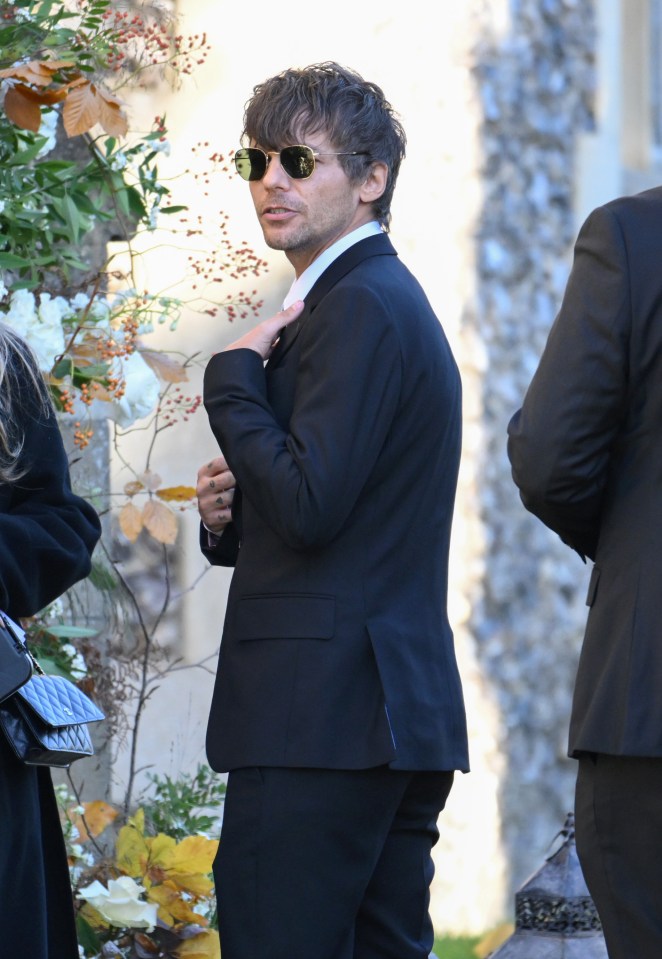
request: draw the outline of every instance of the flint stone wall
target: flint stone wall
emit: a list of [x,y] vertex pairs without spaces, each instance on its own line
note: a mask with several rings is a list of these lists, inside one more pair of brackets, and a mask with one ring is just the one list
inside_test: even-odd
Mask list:
[[588,571],[580,559],[521,506],[506,454],[506,425],[524,396],[562,297],[578,227],[573,208],[578,137],[593,128],[596,36],[594,3],[586,0],[514,0],[510,5],[510,30],[497,38],[490,29],[489,4],[481,4],[483,29],[475,49],[474,76],[482,114],[481,128],[483,201],[476,232],[476,297],[463,316],[463,336],[475,346],[462,357],[465,392],[479,392],[478,417],[466,424],[477,498],[461,507],[477,510],[482,529],[482,572],[469,586],[469,630],[483,680],[500,713],[498,744],[503,760],[498,799],[507,872],[507,914],[514,890],[537,867],[572,806],[576,765],[566,755],[568,721],[575,670],[586,615],[585,598]]

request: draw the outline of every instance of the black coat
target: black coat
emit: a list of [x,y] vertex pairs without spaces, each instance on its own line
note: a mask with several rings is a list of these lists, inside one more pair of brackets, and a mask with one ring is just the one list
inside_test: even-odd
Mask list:
[[364,238],[336,259],[313,286],[295,329],[288,329],[265,367],[253,350],[229,350],[212,357],[205,374],[204,399],[212,429],[238,483],[233,523],[215,549],[204,550],[212,563],[237,563],[231,585],[207,737],[207,752],[212,767],[221,771],[248,764],[356,769],[387,763],[397,769],[468,769],[467,739],[463,699],[447,612],[448,554],[460,449],[461,391],[458,371],[442,328],[418,282],[400,262],[387,236]]
[[662,662],[659,558],[662,526],[662,191],[661,187],[635,196],[620,198],[594,211],[583,226],[576,243],[574,263],[562,305],[522,407],[510,422],[508,447],[514,478],[525,506],[582,555],[594,561],[587,600],[590,607],[574,693],[569,744],[571,755],[584,750],[619,755],[662,757]]
[[[14,618],[33,615],[89,573],[91,553],[100,535],[100,522],[92,506],[71,492],[68,463],[55,417],[40,415],[28,381],[24,382],[17,414],[26,438],[19,462],[28,472],[13,485],[0,485],[0,605]],[[17,761],[0,732],[0,955],[33,959],[77,959],[78,953],[73,917],[73,904],[63,839],[49,770],[24,766]]]

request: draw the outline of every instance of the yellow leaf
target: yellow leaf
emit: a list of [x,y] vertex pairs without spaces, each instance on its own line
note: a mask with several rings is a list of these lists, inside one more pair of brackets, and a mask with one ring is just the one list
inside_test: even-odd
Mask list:
[[196,489],[192,487],[179,485],[181,486],[165,488],[156,491],[156,495],[162,500],[166,502],[183,502],[196,498]]
[[116,846],[116,863],[119,869],[127,875],[133,878],[143,877],[146,873],[149,859],[149,845],[141,831],[132,822],[120,829]]
[[85,811],[82,815],[69,811],[68,816],[79,833],[79,841],[84,842],[101,834],[107,826],[115,820],[118,814],[118,810],[102,800],[81,803]]
[[143,526],[143,516],[141,511],[131,502],[124,504],[119,513],[118,519],[121,531],[130,542],[135,542]]
[[151,350],[140,348],[139,352],[141,356],[162,381],[173,383],[189,381],[188,373],[183,364],[169,356],[159,351]]
[[201,874],[205,875],[211,872],[212,864],[218,848],[218,841],[201,836],[189,836],[170,849],[167,858],[162,861],[162,865],[170,872],[189,874]]
[[207,875],[171,872],[168,872],[167,876],[179,889],[190,893],[197,898],[205,898],[211,895],[213,888],[213,882]]
[[173,544],[177,537],[178,528],[176,516],[167,506],[155,500],[150,500],[144,505],[142,517],[144,525],[152,537],[162,544]]
[[131,481],[125,484],[124,489],[124,493],[128,496],[133,496],[140,492],[144,489],[144,484],[137,480]]
[[78,910],[78,914],[84,918],[94,929],[105,929],[109,928],[109,924],[93,906],[86,902],[83,903]]
[[150,852],[150,865],[157,866],[164,870],[168,869],[167,864],[172,850],[176,845],[175,839],[162,833],[160,833],[151,839]]
[[218,933],[214,930],[205,930],[200,934],[185,941],[178,947],[177,954],[180,959],[221,959],[220,943]]
[[170,925],[180,922],[204,924],[206,920],[200,914],[193,911],[191,904],[182,898],[180,890],[166,882],[151,887],[147,895],[148,900],[159,905],[159,915],[162,920]]

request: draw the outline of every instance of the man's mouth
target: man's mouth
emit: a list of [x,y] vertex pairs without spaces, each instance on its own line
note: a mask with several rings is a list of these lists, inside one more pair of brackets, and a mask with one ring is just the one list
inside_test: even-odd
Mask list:
[[280,215],[295,212],[289,208],[281,206],[267,206],[263,211],[264,214],[276,215]]

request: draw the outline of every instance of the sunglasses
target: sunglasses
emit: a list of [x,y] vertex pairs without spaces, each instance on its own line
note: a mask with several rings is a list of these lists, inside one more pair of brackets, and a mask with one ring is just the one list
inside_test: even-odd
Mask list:
[[[355,151],[348,153],[320,153],[305,145],[294,145],[285,147],[279,151],[274,151],[273,155],[278,155],[281,165],[287,176],[293,179],[306,179],[311,176],[315,168],[316,157],[323,156],[347,156],[368,155],[367,153]],[[236,170],[245,181],[258,181],[263,178],[273,156],[260,149],[251,147],[238,149],[234,155],[234,162]]]

